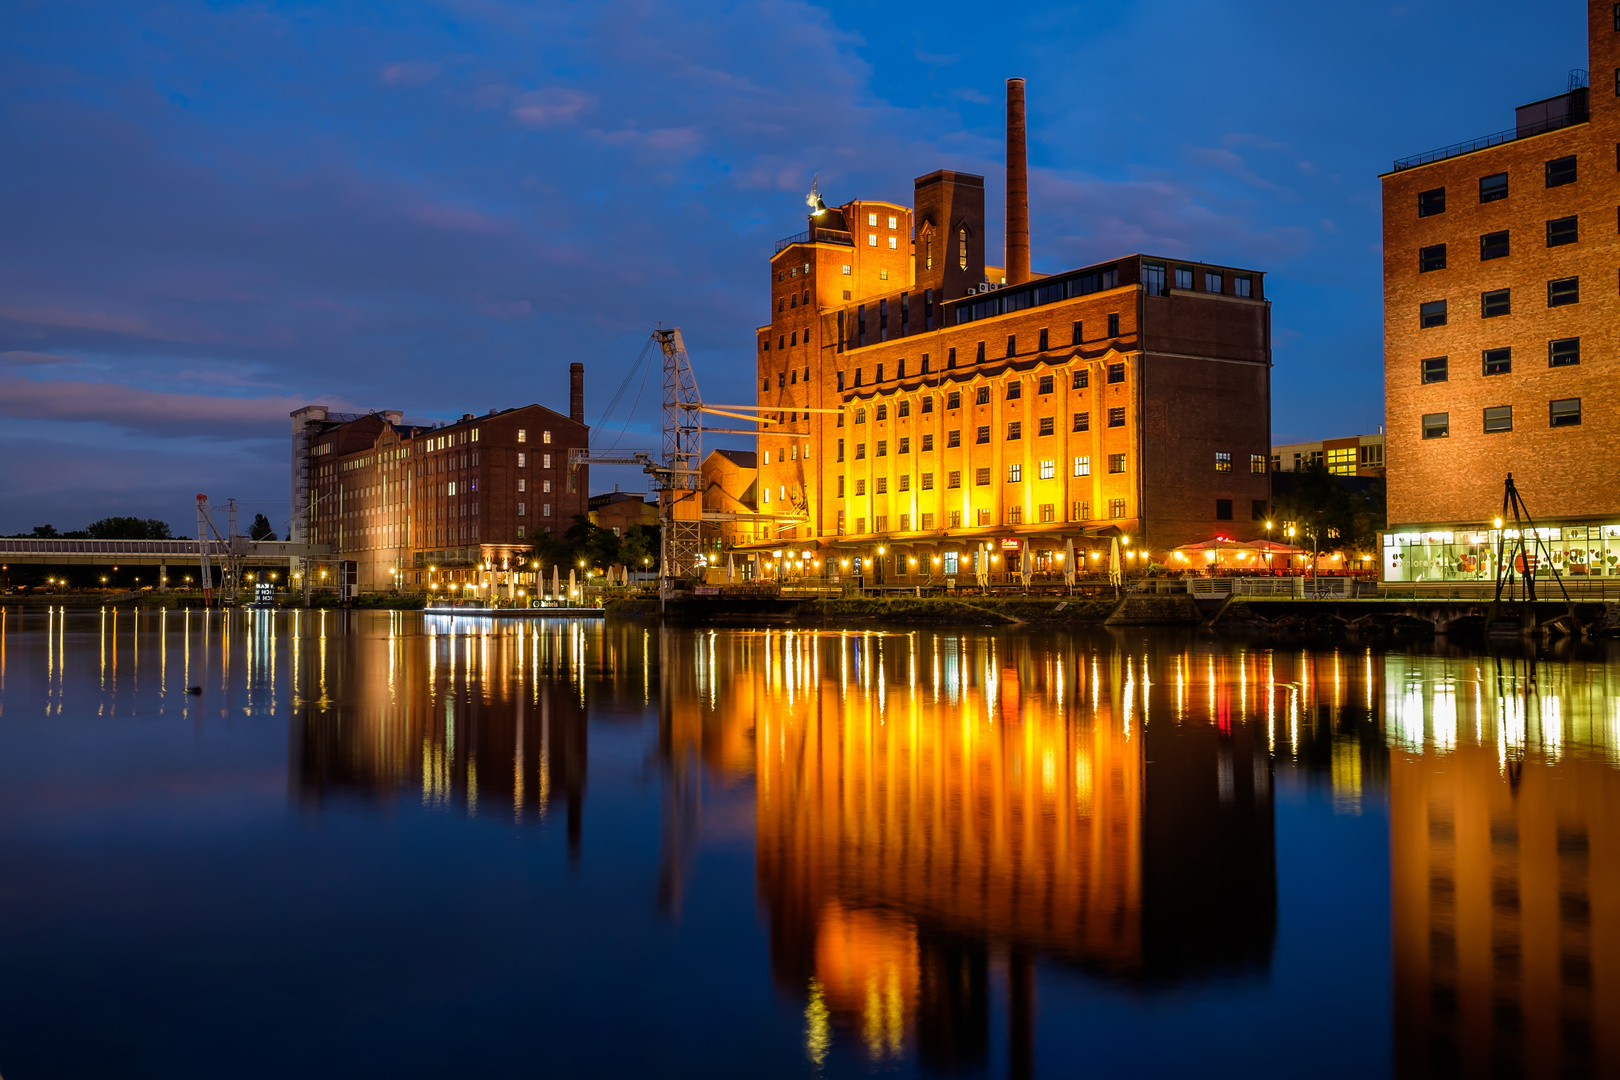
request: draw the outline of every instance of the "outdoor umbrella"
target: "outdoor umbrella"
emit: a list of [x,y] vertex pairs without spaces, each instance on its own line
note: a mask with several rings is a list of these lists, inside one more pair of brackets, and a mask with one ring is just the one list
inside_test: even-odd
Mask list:
[[1020,571],[1023,587],[1027,591],[1032,579],[1032,566],[1033,552],[1027,548],[1021,553],[1020,566]]
[[1064,557],[1065,575],[1065,583],[1071,590],[1075,582],[1075,549],[1072,538],[1066,540]]
[[560,595],[560,586],[559,567],[554,563],[551,587],[551,596],[555,601]]
[[1117,587],[1122,584],[1123,578],[1119,540],[1117,536],[1111,540],[1109,559],[1109,579],[1111,584]]
[[730,584],[734,582],[736,569],[735,564],[734,554],[728,554],[727,565],[727,583]]
[[977,584],[982,588],[988,585],[988,551],[981,545],[974,551],[974,562]]
[[571,567],[568,585],[568,598],[572,601],[575,597],[577,593],[577,585],[575,569]]

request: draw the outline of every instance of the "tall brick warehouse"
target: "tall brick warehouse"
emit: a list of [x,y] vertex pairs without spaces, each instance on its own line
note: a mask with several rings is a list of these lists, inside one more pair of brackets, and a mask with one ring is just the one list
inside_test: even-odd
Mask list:
[[1504,479],[1509,470],[1537,523],[1552,529],[1553,565],[1573,575],[1620,573],[1620,479],[1605,458],[1620,433],[1620,389],[1611,370],[1620,328],[1620,225],[1620,7],[1608,0],[1588,3],[1590,90],[1583,71],[1572,72],[1564,93],[1518,108],[1513,129],[1402,160],[1382,178],[1385,269],[1385,358],[1389,531],[1383,539],[1382,568],[1386,581],[1444,581],[1493,578],[1494,519],[1501,510]]
[[964,572],[963,555],[987,544],[1013,566],[1050,569],[1069,538],[1084,552],[1122,534],[1158,555],[1179,544],[1224,535],[1257,538],[1269,505],[1270,322],[1261,273],[1234,267],[1134,254],[1051,276],[1030,273],[1022,80],[1008,80],[1007,269],[987,265],[983,177],[943,169],[915,180],[914,206],[858,199],[832,208],[815,199],[806,232],[779,242],[771,263],[771,321],[757,332],[759,403],[766,419],[759,442],[759,511],[802,515],[802,523],[757,527],[753,546],[816,550],[829,559],[876,558],[901,582],[913,574]]
[[292,477],[293,539],[332,547],[334,560],[352,565],[353,585],[364,592],[406,587],[460,588],[467,584],[505,584],[505,570],[543,534],[561,535],[587,510],[587,469],[568,470],[569,449],[588,447],[589,428],[584,422],[583,364],[571,364],[569,415],[536,404],[464,417],[442,426],[403,424],[401,412],[338,415],[321,406],[306,406],[292,414]]

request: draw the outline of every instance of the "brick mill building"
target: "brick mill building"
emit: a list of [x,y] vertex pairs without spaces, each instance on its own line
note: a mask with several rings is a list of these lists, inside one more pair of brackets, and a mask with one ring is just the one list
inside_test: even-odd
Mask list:
[[1035,569],[1057,571],[1066,540],[1091,551],[1122,535],[1160,559],[1173,546],[1219,536],[1261,537],[1269,499],[1271,321],[1260,272],[1223,265],[1135,253],[1051,276],[1030,273],[1022,80],[1008,81],[1007,267],[986,266],[984,178],[944,169],[915,180],[913,206],[863,199],[828,208],[816,196],[806,232],[779,242],[771,263],[772,321],[758,330],[759,512],[793,516],[752,547],[815,551],[829,560],[876,559],[901,582],[913,573],[971,573],[966,555],[987,545],[1014,569],[1027,556]]
[[323,406],[306,406],[292,414],[294,540],[331,546],[333,562],[346,565],[352,586],[361,590],[455,588],[470,582],[504,583],[498,575],[546,533],[560,535],[587,511],[587,469],[569,470],[569,450],[588,446],[589,427],[583,423],[583,364],[571,364],[569,415],[536,404],[464,417],[441,426],[403,424],[401,413],[333,414]]
[[1620,6],[1594,0],[1587,6],[1592,89],[1583,71],[1572,73],[1566,92],[1519,108],[1512,130],[1402,160],[1383,179],[1388,532],[1383,538],[1382,575],[1392,581],[1490,580],[1505,476],[1508,472],[1552,545],[1554,565],[1570,575],[1620,574],[1620,485],[1607,459],[1620,432],[1620,392],[1612,370],[1620,313],[1615,277],[1620,255],[1616,218],[1620,189]]

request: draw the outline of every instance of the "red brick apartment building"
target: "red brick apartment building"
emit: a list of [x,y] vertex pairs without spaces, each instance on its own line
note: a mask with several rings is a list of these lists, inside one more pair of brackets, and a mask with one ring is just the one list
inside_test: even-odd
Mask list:
[[915,180],[914,206],[862,199],[828,208],[817,199],[805,232],[780,242],[770,264],[772,321],[757,331],[759,405],[763,407],[758,468],[758,511],[803,515],[803,524],[778,524],[772,536],[741,547],[812,549],[830,558],[892,558],[890,574],[968,572],[962,557],[985,544],[1009,556],[1009,570],[1028,552],[1034,568],[1050,570],[1068,538],[1083,550],[1122,534],[1159,557],[1171,547],[1220,535],[1258,538],[1269,505],[1271,323],[1261,273],[1228,266],[1134,254],[1051,276],[1030,273],[1022,80],[1008,81],[1008,268],[986,266],[983,177],[943,169]]
[[583,421],[583,364],[571,364],[569,416],[537,404],[464,417],[444,426],[404,425],[401,413],[334,414],[322,406],[306,406],[292,414],[294,539],[332,546],[334,561],[353,563],[354,584],[360,591],[455,586],[487,579],[477,568],[488,565],[500,570],[547,532],[560,534],[587,511],[587,469],[568,469],[569,450],[587,447],[589,430]]
[[1607,458],[1620,434],[1620,387],[1613,371],[1620,320],[1620,224],[1620,7],[1608,0],[1588,3],[1590,90],[1583,71],[1572,73],[1565,93],[1518,108],[1513,129],[1401,160],[1382,179],[1384,228],[1388,533],[1383,537],[1382,574],[1389,581],[1449,581],[1494,578],[1495,528],[1508,471],[1553,547],[1553,565],[1573,575],[1620,575],[1620,482]]

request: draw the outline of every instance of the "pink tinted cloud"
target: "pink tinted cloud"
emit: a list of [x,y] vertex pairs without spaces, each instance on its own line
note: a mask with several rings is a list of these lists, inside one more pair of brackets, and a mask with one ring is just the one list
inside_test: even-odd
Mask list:
[[380,74],[381,81],[387,86],[417,86],[425,84],[437,78],[442,70],[442,65],[436,62],[418,61],[401,61],[384,65]]
[[532,127],[542,127],[571,124],[593,105],[593,100],[590,96],[576,91],[557,88],[548,88],[519,94],[512,104],[512,115],[519,123]]
[[35,380],[0,375],[0,414],[21,419],[100,423],[170,437],[216,436],[261,437],[285,430],[289,414],[310,401],[288,397],[263,397],[249,398],[163,393],[122,385],[69,380]]

